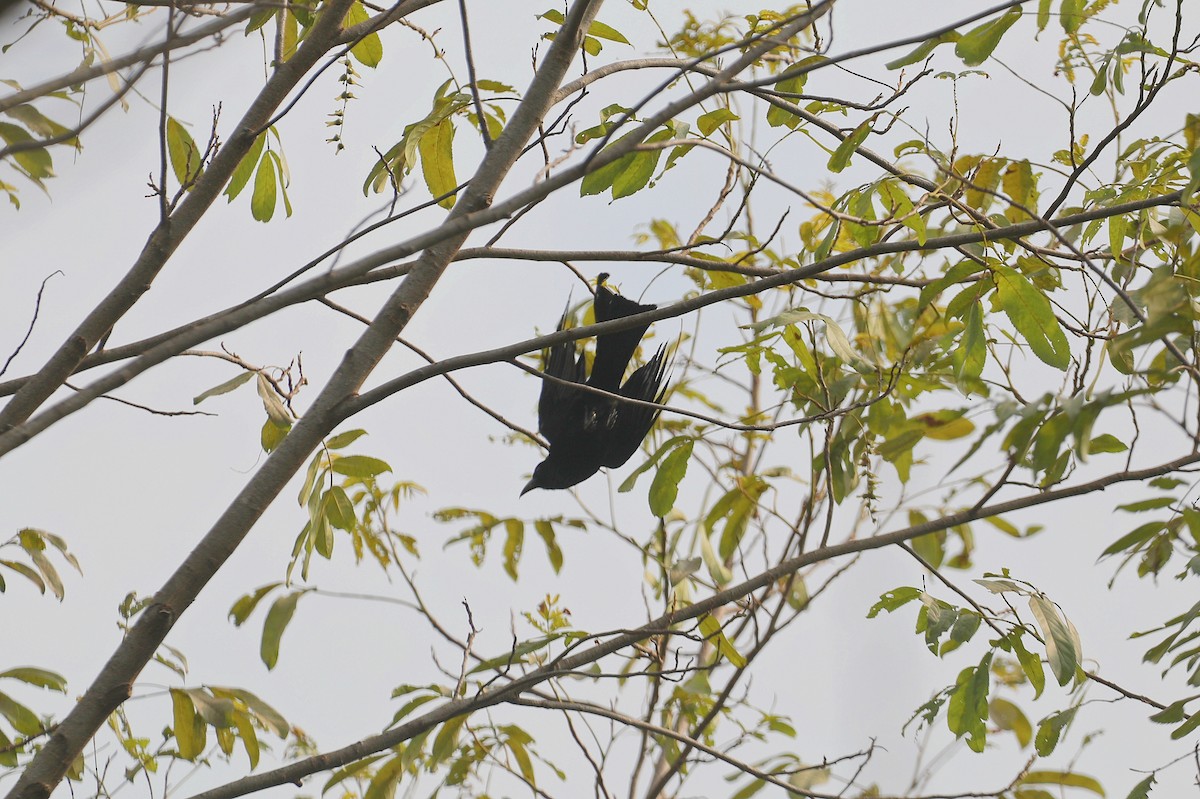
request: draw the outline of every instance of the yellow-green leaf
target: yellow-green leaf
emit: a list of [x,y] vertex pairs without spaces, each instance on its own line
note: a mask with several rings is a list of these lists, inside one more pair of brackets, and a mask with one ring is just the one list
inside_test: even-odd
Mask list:
[[1077,652],[1073,637],[1065,621],[1051,602],[1040,596],[1030,596],[1029,606],[1039,627],[1042,632],[1051,669],[1060,685],[1064,686],[1074,678],[1081,653]]
[[1079,28],[1082,22],[1082,0],[1063,0],[1060,9],[1060,23],[1064,31],[1069,34],[1075,33]]
[[277,599],[272,605],[265,619],[260,649],[260,657],[268,669],[273,669],[278,660],[281,638],[292,618],[299,598],[306,592],[297,591],[285,595]]
[[1021,9],[1013,8],[997,19],[989,21],[973,29],[959,39],[954,52],[969,66],[978,66],[990,57],[1003,35],[1022,15]]
[[266,142],[267,132],[265,131],[256,138],[248,152],[243,157],[234,171],[224,192],[231,203],[247,184],[252,176]]
[[255,179],[253,192],[251,198],[251,209],[253,218],[257,221],[266,222],[272,218],[275,210],[277,191],[276,174],[274,162],[269,158],[263,157],[259,163]]
[[719,621],[714,617],[708,614],[703,614],[699,620],[699,628],[706,640],[711,640],[716,647],[719,654],[724,657],[733,665],[738,668],[744,668],[747,664],[746,658],[739,653],[723,632]]
[[997,289],[996,300],[1020,335],[1024,338],[1036,356],[1045,363],[1060,370],[1065,369],[1070,361],[1070,350],[1068,342],[1046,296],[1040,291],[1023,275],[1007,266],[998,265],[993,267],[993,278]]
[[593,21],[589,26],[587,33],[592,36],[598,37],[612,41],[629,45],[630,43],[625,36],[615,29],[599,21]]
[[722,107],[704,114],[697,119],[697,126],[702,136],[707,136],[726,122],[740,119],[740,117],[730,109],[726,107]]
[[[377,32],[373,32],[360,39],[351,49],[351,55],[364,66],[371,68],[376,68],[382,59],[383,49],[381,38]],[[345,19],[345,27],[351,27],[369,19],[368,13],[361,3],[356,1],[347,13]]]
[[170,689],[173,708],[173,721],[172,726],[179,755],[184,759],[193,760],[205,750],[206,728],[202,719],[197,716],[193,702],[187,692],[177,689]]
[[[661,148],[646,151],[634,152],[619,161],[625,165],[614,178],[612,185],[612,197],[618,199],[632,195],[646,186],[653,175],[662,153]],[[669,130],[662,130],[650,136],[646,141],[647,144],[673,139],[673,133]]]
[[875,116],[862,123],[845,139],[838,146],[828,162],[828,169],[833,172],[838,173],[844,170],[849,163],[854,152],[865,140],[871,129]]
[[445,118],[428,130],[419,140],[418,147],[423,175],[432,196],[439,197],[449,194],[439,201],[440,206],[447,209],[453,207],[456,197],[450,193],[458,186],[454,170],[452,145],[455,129],[451,119]]
[[166,125],[166,133],[168,154],[173,173],[181,185],[190,186],[201,174],[201,162],[202,152],[182,124],[168,115]]
[[890,70],[898,69],[924,60],[940,44],[956,42],[962,37],[957,31],[949,31],[938,36],[927,40],[904,56],[887,63],[886,68]]
[[694,444],[693,440],[685,440],[682,444],[674,449],[661,461],[651,485],[648,496],[651,512],[660,518],[669,514],[677,497],[679,483],[685,475]]
[[1044,770],[1028,772],[1018,781],[1017,785],[1055,785],[1085,789],[1104,797],[1105,793],[1100,783],[1094,778],[1072,772]]
[[204,400],[211,397],[228,393],[232,391],[248,381],[255,376],[255,372],[245,371],[232,378],[214,387],[207,390],[196,396],[193,400],[193,404],[197,405]]
[[391,471],[390,465],[380,459],[361,455],[351,455],[334,458],[331,469],[335,472],[349,477],[364,478],[374,477],[380,474]]
[[1033,737],[1033,728],[1025,714],[1014,704],[1002,698],[994,698],[989,704],[989,716],[991,720],[1000,729],[1013,732],[1021,748],[1028,746]]

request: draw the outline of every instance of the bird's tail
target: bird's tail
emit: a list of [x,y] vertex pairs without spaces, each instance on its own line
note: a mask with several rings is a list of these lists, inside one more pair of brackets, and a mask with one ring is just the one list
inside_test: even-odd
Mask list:
[[[594,387],[615,392],[618,388],[630,361],[649,325],[645,323],[623,331],[597,336],[596,354],[588,383]],[[640,304],[614,293],[603,284],[607,275],[603,273],[598,281],[594,306],[594,315],[597,323],[626,317],[656,309],[655,304]]]

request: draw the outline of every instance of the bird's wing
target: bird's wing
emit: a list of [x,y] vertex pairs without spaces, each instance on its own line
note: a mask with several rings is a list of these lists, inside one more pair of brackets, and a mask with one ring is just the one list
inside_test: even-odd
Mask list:
[[[543,380],[538,406],[539,422],[539,431],[552,446],[568,432],[564,429],[570,416],[567,410],[579,393],[564,385],[548,380]],[[576,383],[584,383],[586,370],[585,360],[582,356],[576,357],[576,345],[572,340],[551,346],[544,354],[544,374]],[[567,317],[565,312],[556,330],[565,330]]]
[[[617,403],[616,420],[606,444],[602,464],[610,468],[616,468],[624,464],[638,448],[660,414],[657,409],[625,403]],[[651,360],[636,370],[620,389],[619,394],[632,399],[660,403],[666,392],[664,385],[666,362],[666,350],[661,345]]]
[[[625,330],[598,336],[589,385],[609,391],[616,392],[627,367],[642,337],[648,329],[650,322]],[[649,304],[643,305],[616,294],[600,283],[597,287],[594,305],[594,314],[597,322],[609,321],[656,309],[656,305]]]

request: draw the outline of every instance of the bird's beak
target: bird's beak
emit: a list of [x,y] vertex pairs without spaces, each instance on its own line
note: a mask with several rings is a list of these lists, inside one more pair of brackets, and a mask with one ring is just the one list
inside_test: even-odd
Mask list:
[[535,477],[528,482],[524,487],[520,493],[520,497],[521,496],[536,488],[540,487],[540,485],[537,481]]

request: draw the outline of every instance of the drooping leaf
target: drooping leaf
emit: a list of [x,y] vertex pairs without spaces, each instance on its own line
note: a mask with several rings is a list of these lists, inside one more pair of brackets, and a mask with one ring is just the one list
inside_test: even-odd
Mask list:
[[699,619],[699,628],[705,639],[710,640],[714,643],[719,654],[727,659],[733,665],[738,668],[744,668],[747,664],[746,658],[740,654],[729,639],[725,636],[720,623],[717,619],[709,614],[704,614]]
[[996,287],[996,302],[1006,315],[1037,357],[1045,363],[1064,371],[1071,361],[1069,344],[1046,296],[1040,291],[1022,274],[1007,266],[997,265],[993,267],[993,277]]
[[271,159],[264,157],[259,162],[255,178],[251,202],[252,217],[257,221],[264,222],[270,221],[274,214],[277,198],[277,186],[275,164]]
[[847,167],[853,154],[858,147],[862,145],[872,128],[873,123],[877,115],[874,115],[858,125],[853,132],[840,143],[828,161],[827,167],[831,172],[839,173]]
[[255,376],[255,372],[245,371],[232,378],[214,387],[207,390],[196,396],[193,400],[193,404],[197,405],[204,400],[214,396],[225,394],[230,392],[247,382]]
[[304,595],[305,591],[294,591],[279,597],[272,605],[265,619],[260,649],[260,657],[268,669],[273,669],[278,660],[281,638],[294,614],[299,598]]
[[458,185],[454,170],[452,145],[455,130],[452,120],[448,118],[442,120],[431,128],[420,137],[418,149],[421,160],[422,173],[432,196],[444,198],[439,201],[440,206],[447,209],[452,208],[457,198],[451,193]]
[[349,477],[362,478],[371,478],[392,471],[391,466],[384,461],[373,457],[360,455],[334,457],[331,468],[335,472]]
[[[381,38],[378,32],[371,32],[359,40],[351,49],[351,55],[360,63],[369,68],[375,69],[383,58],[383,47]],[[356,0],[346,14],[343,25],[348,28],[369,20],[369,15],[362,3]]]
[[62,693],[66,692],[67,683],[64,677],[56,672],[34,667],[17,667],[0,672],[0,679],[15,679],[33,685]]
[[670,513],[676,499],[680,482],[686,474],[688,462],[692,453],[694,441],[689,439],[674,449],[661,461],[651,485],[648,496],[651,513],[661,518]]
[[982,24],[961,37],[956,44],[955,53],[969,66],[979,66],[992,54],[1005,32],[1023,15],[1020,8],[1013,8],[1000,17]]
[[1060,685],[1064,686],[1073,679],[1082,654],[1077,652],[1073,637],[1065,621],[1054,605],[1044,597],[1036,595],[1029,598],[1029,607],[1043,635],[1051,669]]
[[174,176],[181,186],[190,186],[201,174],[203,153],[184,126],[173,117],[168,116],[166,123],[166,134],[168,155]]
[[889,62],[885,65],[887,69],[893,70],[923,61],[932,53],[935,48],[941,44],[956,42],[962,37],[957,31],[949,31],[938,36],[927,40],[904,56]]

